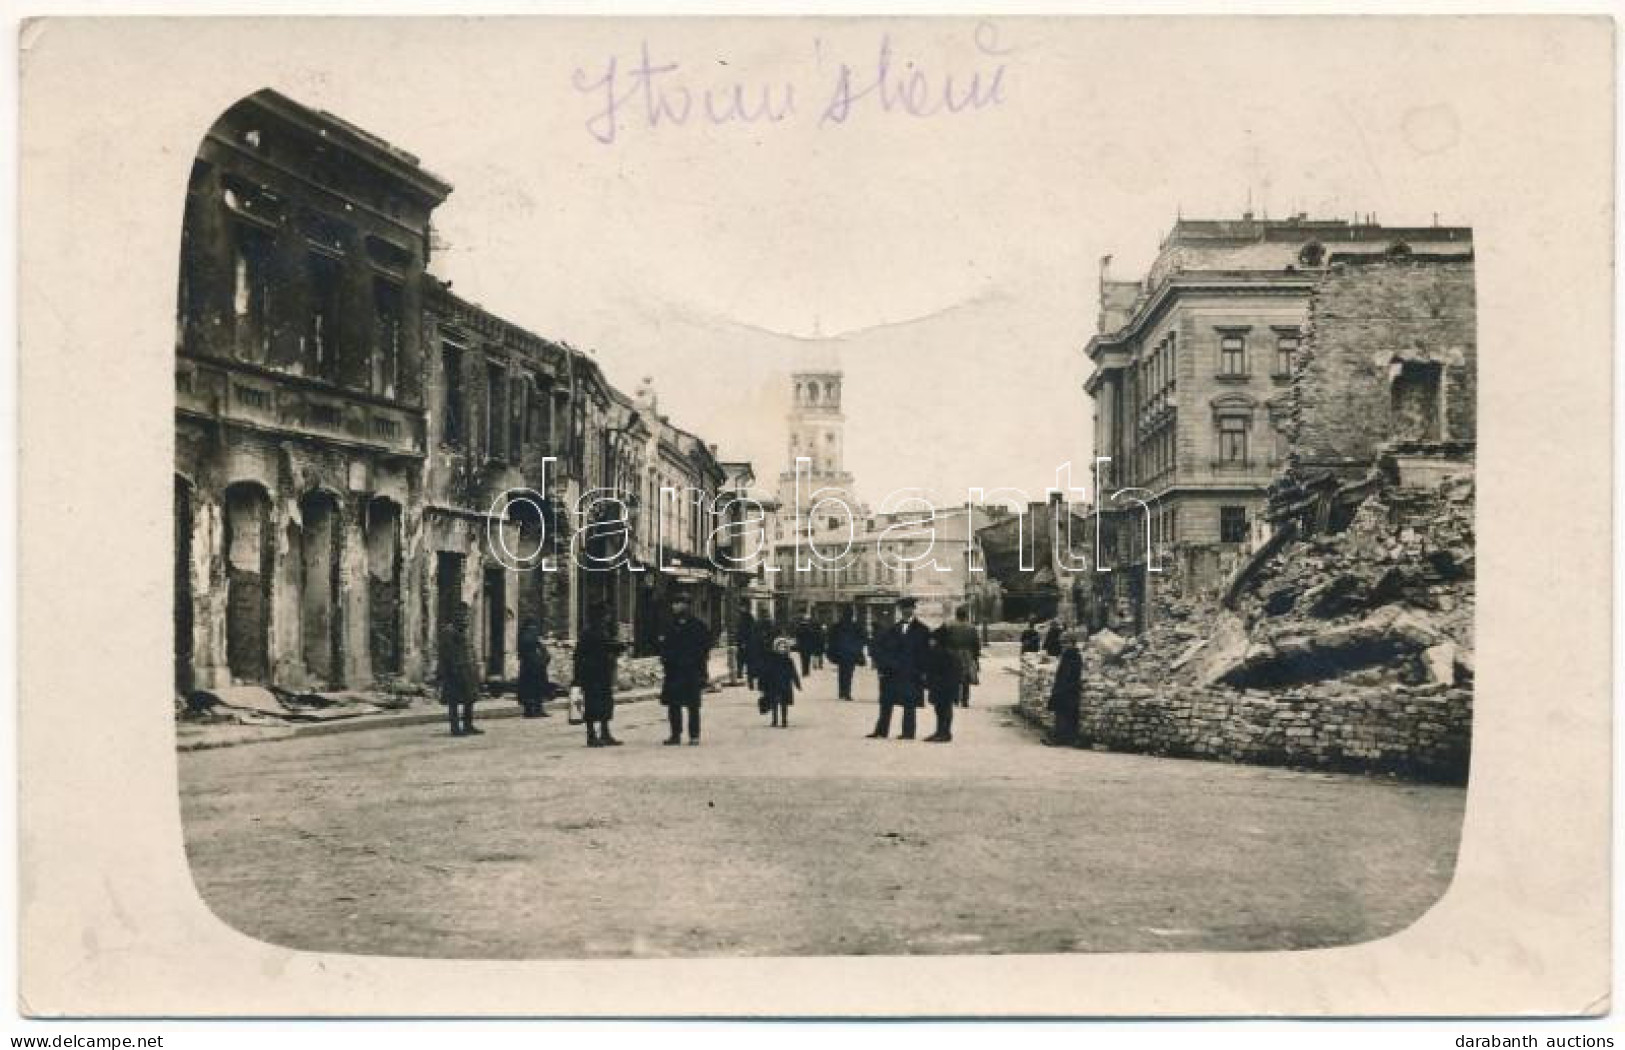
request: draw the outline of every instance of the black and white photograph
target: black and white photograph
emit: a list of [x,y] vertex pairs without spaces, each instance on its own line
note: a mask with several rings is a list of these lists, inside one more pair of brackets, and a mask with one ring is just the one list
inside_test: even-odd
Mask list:
[[[1389,951],[1446,923],[1446,894],[1472,891],[1466,817],[1514,822],[1517,777],[1483,758],[1499,719],[1534,718],[1600,746],[1570,750],[1575,849],[1606,848],[1607,704],[1586,687],[1532,694],[1508,687],[1507,666],[1554,660],[1606,684],[1607,593],[1576,595],[1572,623],[1552,623],[1526,581],[1567,591],[1573,568],[1548,548],[1530,566],[1504,555],[1525,472],[1578,470],[1529,433],[1567,410],[1550,393],[1606,371],[1609,311],[1542,267],[1512,209],[1561,242],[1576,201],[1609,203],[1610,23],[1441,19],[981,17],[202,20],[35,22],[24,52],[24,116],[142,80],[123,67],[75,81],[99,54],[147,68],[163,129],[130,126],[153,166],[129,201],[163,249],[134,259],[119,237],[51,247],[65,266],[132,266],[149,305],[95,398],[56,400],[110,448],[96,476],[141,492],[138,599],[112,581],[104,608],[129,634],[49,619],[75,690],[140,651],[115,700],[154,764],[124,784],[157,800],[181,877],[174,943],[213,923],[237,950],[308,959],[586,963],[826,960],[836,975],[866,959],[1182,960],[1311,968],[1342,950]],[[355,1012],[599,1014],[557,983],[543,1006],[484,997],[356,1001]],[[45,122],[24,172],[69,240],[68,132]],[[817,986],[771,978],[729,990],[743,1014],[815,1015]],[[1283,992],[1280,1013],[1428,1012],[1377,977],[1359,1009]],[[960,998],[951,982],[880,1015],[1000,1014],[996,987]],[[1567,157],[1568,178],[1519,192],[1513,159]],[[1117,1012],[1082,986],[1044,1009],[1008,999],[1011,1014]],[[1565,259],[1606,283],[1611,241],[1602,227]],[[72,344],[73,312],[24,303],[39,332]],[[1503,97],[1490,58],[1552,70]],[[1606,542],[1597,503],[1580,500],[1573,549]],[[1273,1012],[1269,982],[1232,988],[1256,1012]],[[81,472],[74,503],[118,527]],[[1563,764],[1542,740],[1528,758],[1531,779]],[[184,40],[183,77],[155,59],[166,40]],[[1228,1009],[1195,993],[1149,1012]],[[1540,346],[1525,342],[1530,310],[1558,329]],[[229,995],[201,1009],[261,1013]],[[141,421],[120,438],[103,408]],[[1537,894],[1499,868],[1503,892]]]

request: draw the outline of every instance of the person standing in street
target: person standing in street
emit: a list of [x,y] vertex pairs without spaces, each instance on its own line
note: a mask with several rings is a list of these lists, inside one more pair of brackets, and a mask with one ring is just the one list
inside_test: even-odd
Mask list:
[[852,687],[854,668],[865,663],[864,650],[868,640],[862,626],[856,622],[851,607],[842,610],[839,621],[831,629],[829,641],[829,655],[837,670],[838,678],[838,700],[852,701]]
[[927,684],[929,699],[935,715],[935,726],[931,735],[924,739],[928,742],[951,742],[954,711],[960,700],[963,674],[959,653],[955,647],[951,625],[943,625],[930,633],[930,644],[927,653]]
[[547,674],[551,656],[545,646],[539,624],[533,617],[525,619],[518,632],[519,677],[517,685],[517,693],[524,717],[531,718],[549,716],[544,703],[552,688]]
[[828,629],[822,618],[813,621],[811,625],[812,659],[813,668],[819,670],[823,669],[828,640]]
[[483,731],[475,727],[473,712],[481,687],[480,675],[473,656],[468,631],[470,612],[468,604],[460,602],[454,609],[450,622],[442,627],[438,640],[439,683],[442,701],[447,707],[451,736],[480,735]]
[[678,593],[671,601],[672,616],[660,641],[660,657],[664,675],[660,701],[667,707],[670,735],[663,743],[669,746],[681,743],[684,714],[686,710],[689,744],[697,746],[700,741],[701,718],[700,713],[701,697],[709,681],[708,663],[712,640],[708,626],[690,615],[688,596]]
[[979,683],[979,666],[981,642],[975,627],[969,622],[969,612],[966,606],[961,605],[955,611],[954,620],[942,628],[946,646],[958,663],[959,673],[959,693],[955,701],[958,707],[968,707],[971,686]]
[[801,680],[791,656],[791,641],[787,638],[782,637],[774,640],[770,651],[765,659],[759,676],[761,683],[763,704],[772,716],[772,727],[788,727],[788,709],[793,703],[794,690],[801,686]]
[[573,661],[573,685],[581,690],[588,747],[619,746],[622,742],[612,736],[610,728],[615,706],[614,690],[616,685],[619,658],[626,646],[619,640],[619,628],[612,611],[600,603],[591,609],[586,626],[576,646]]
[[812,661],[816,644],[816,628],[810,619],[804,618],[797,623],[795,630],[795,650],[799,655],[801,675],[805,678],[810,674],[812,667]]
[[1043,742],[1051,746],[1071,746],[1077,743],[1080,713],[1082,675],[1082,656],[1078,646],[1078,636],[1074,630],[1065,633],[1062,649],[1051,691],[1048,707],[1054,714],[1054,729]]
[[903,708],[901,740],[915,739],[916,712],[923,699],[925,669],[931,631],[914,618],[916,600],[905,596],[897,602],[898,617],[879,637],[872,648],[880,681],[880,713],[870,739],[888,738],[893,708],[899,706]]
[[1030,621],[1020,636],[1020,653],[1040,653],[1042,646],[1042,641],[1038,627],[1038,621],[1035,619]]

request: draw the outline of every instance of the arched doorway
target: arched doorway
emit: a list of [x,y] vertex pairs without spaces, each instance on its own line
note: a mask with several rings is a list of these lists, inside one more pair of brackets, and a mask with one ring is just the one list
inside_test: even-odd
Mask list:
[[299,607],[301,628],[300,643],[304,666],[314,683],[334,685],[339,664],[336,657],[339,517],[337,501],[331,494],[317,490],[307,494],[299,502],[302,523]]
[[184,478],[178,475],[174,479],[174,683],[176,691],[183,696],[190,693],[194,687],[193,596],[191,577],[192,541],[194,515],[192,502],[193,486]]
[[226,624],[228,668],[233,679],[250,682],[265,682],[269,674],[268,637],[270,614],[269,587],[271,546],[269,532],[270,499],[267,491],[257,483],[244,482],[230,485],[224,493],[225,518],[224,541],[226,556],[227,598]]
[[371,500],[367,506],[365,530],[369,612],[369,641],[373,675],[395,675],[401,672],[400,528],[401,506],[382,496]]

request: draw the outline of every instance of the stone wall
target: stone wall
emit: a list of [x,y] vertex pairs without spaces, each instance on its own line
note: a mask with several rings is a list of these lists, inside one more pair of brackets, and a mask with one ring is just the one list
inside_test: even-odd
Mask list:
[[1404,438],[1397,421],[1394,388],[1396,370],[1408,361],[1442,368],[1442,426],[1429,440],[1453,442],[1473,441],[1476,424],[1476,315],[1473,261],[1417,259],[1380,260],[1330,269],[1312,297],[1308,330],[1291,388],[1291,459],[1300,466],[1370,465],[1384,444]]
[[[1084,683],[1080,711],[1080,746],[1097,746],[1106,750],[1351,772],[1393,773],[1422,780],[1465,783],[1471,736],[1472,690],[1439,686],[1286,690],[1271,694],[1215,688],[1186,687],[1160,692],[1148,686],[1113,686]],[[1056,662],[1028,655],[1022,658],[1019,711],[1046,728],[1053,722],[1047,704]]]

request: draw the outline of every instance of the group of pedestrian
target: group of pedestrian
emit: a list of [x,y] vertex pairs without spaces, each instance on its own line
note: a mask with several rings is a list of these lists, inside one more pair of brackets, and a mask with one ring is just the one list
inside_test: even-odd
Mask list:
[[[848,608],[831,628],[807,618],[788,629],[756,620],[742,609],[736,633],[736,660],[751,688],[760,690],[759,707],[775,727],[787,727],[795,692],[826,657],[837,667],[839,700],[851,701],[854,670],[872,661],[879,677],[879,715],[870,738],[888,738],[895,708],[902,708],[901,740],[915,739],[917,709],[929,701],[937,719],[927,742],[951,742],[954,708],[969,706],[971,686],[978,683],[981,643],[964,607],[957,608],[953,621],[933,629],[916,619],[917,600],[907,597],[898,600],[895,618],[872,640]],[[710,682],[709,661],[713,641],[709,626],[691,615],[688,598],[680,593],[672,600],[670,617],[658,643],[663,675],[660,700],[667,710],[669,732],[664,745],[681,745],[685,731],[689,745],[700,744],[701,699]],[[618,663],[626,648],[612,610],[600,603],[590,608],[572,659],[572,699],[579,702],[588,748],[621,746],[612,733]],[[439,635],[440,687],[453,736],[480,734],[474,722],[474,706],[483,686],[469,640],[469,605],[460,602]],[[518,697],[524,717],[549,717],[545,702],[558,691],[549,677],[550,658],[538,622],[528,618],[520,626]],[[799,673],[792,652],[800,657]]]
[[[709,659],[712,642],[709,626],[690,615],[688,597],[679,594],[672,602],[669,623],[659,642],[663,676],[661,701],[667,708],[670,732],[665,745],[681,744],[685,725],[690,745],[699,744],[701,727],[700,703],[709,682]],[[612,610],[601,604],[591,607],[572,659],[572,693],[579,702],[588,747],[614,747],[623,743],[611,734],[619,660],[626,648]],[[483,683],[472,650],[469,632],[470,609],[467,603],[458,603],[438,635],[439,683],[442,702],[447,709],[451,736],[481,735],[474,719],[474,707],[482,692]],[[538,622],[528,618],[520,626],[518,640],[519,674],[516,691],[523,717],[549,717],[545,702],[559,691],[547,674],[551,661]]]
[[953,621],[932,630],[916,619],[917,601],[906,597],[898,601],[895,621],[879,634],[870,648],[879,678],[880,711],[870,739],[888,738],[894,708],[902,708],[901,740],[915,739],[917,709],[929,701],[936,718],[932,734],[924,738],[928,742],[951,743],[954,708],[969,706],[971,685],[978,683],[981,643],[964,606],[956,610]]

